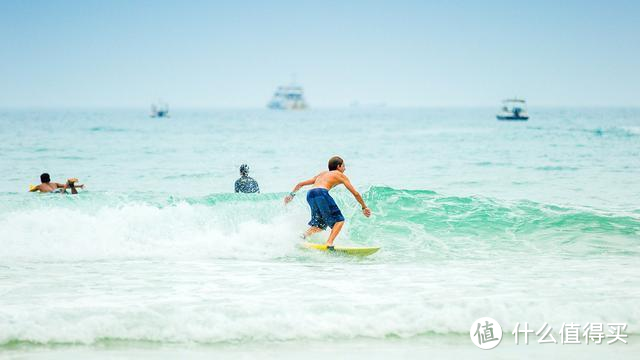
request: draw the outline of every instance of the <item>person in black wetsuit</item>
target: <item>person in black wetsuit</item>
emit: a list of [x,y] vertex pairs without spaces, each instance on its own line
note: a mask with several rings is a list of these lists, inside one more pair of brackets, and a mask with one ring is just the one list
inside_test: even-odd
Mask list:
[[249,170],[249,166],[246,164],[242,164],[240,167],[240,172],[241,176],[235,183],[235,193],[260,193],[259,186],[256,180],[248,176]]

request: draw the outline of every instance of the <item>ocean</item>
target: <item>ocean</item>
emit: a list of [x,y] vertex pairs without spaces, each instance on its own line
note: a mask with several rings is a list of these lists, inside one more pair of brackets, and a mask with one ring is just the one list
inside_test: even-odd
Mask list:
[[[493,108],[437,108],[421,109],[355,108],[285,112],[256,109],[200,110],[174,109],[170,118],[151,118],[144,109],[1,109],[0,115],[0,357],[19,358],[301,358],[373,358],[530,357],[637,358],[640,308],[640,108],[531,108],[529,122],[497,122]],[[303,192],[285,207],[282,200],[297,182],[321,172],[332,155],[343,156],[350,179],[374,213],[366,219],[352,196],[342,187],[331,191],[347,221],[335,245],[381,246],[380,252],[365,258],[344,257],[302,249],[299,245],[310,215]],[[536,331],[547,322],[559,343],[562,323],[625,323],[628,344],[537,344],[533,333],[530,345],[514,344],[513,327],[526,322]],[[489,352],[476,348],[468,336],[473,321],[486,316],[495,319],[503,328],[502,344]],[[27,192],[44,171],[56,182],[75,176],[87,187],[76,196]],[[244,162],[260,186],[261,194],[233,194],[234,183]]]

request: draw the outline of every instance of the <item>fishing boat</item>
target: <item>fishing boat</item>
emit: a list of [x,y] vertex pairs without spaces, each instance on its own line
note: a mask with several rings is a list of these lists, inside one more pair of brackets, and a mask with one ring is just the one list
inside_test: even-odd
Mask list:
[[500,112],[495,116],[499,120],[524,121],[530,119],[527,112],[526,101],[522,99],[512,98],[514,99],[505,99],[502,103],[503,105]]
[[151,112],[150,116],[156,118],[170,117],[169,116],[169,107],[168,103],[161,101],[159,101],[151,105]]

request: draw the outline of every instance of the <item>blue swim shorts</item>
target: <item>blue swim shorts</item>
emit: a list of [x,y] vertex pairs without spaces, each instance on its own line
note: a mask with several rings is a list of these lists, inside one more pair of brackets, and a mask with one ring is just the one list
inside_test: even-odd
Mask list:
[[332,228],[336,222],[344,221],[345,220],[340,210],[333,199],[329,194],[328,190],[323,188],[314,188],[307,192],[307,200],[311,209],[311,219],[308,224],[308,225],[324,229],[328,226]]

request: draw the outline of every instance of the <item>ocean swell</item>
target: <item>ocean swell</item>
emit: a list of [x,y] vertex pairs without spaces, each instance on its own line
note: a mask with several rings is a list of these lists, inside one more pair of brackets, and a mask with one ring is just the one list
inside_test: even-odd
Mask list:
[[[286,207],[282,206],[282,194],[267,194],[251,196],[224,194],[188,198],[143,194],[132,197],[99,193],[93,194],[85,193],[81,198],[38,196],[23,200],[17,208],[0,208],[0,256],[4,259],[48,259],[53,260],[135,258],[220,258],[267,259],[301,255],[295,245],[308,220],[308,209],[303,198]],[[362,216],[350,194],[344,191],[334,191],[334,196],[348,221],[340,242],[356,245],[377,244],[385,249],[378,255],[385,260],[429,259],[474,256],[508,252],[538,252],[577,255],[620,254],[637,254],[640,223],[637,212],[615,213],[589,208],[575,208],[524,201],[510,201],[472,196],[463,197],[442,195],[428,190],[401,190],[385,187],[373,187],[363,194],[375,215],[368,219]]]

